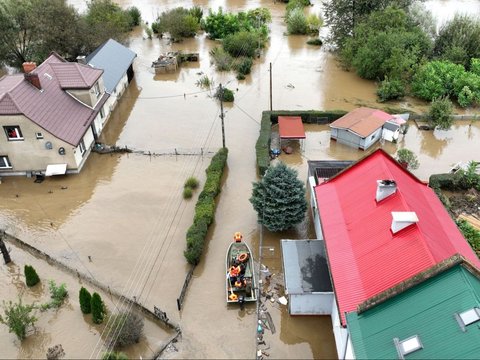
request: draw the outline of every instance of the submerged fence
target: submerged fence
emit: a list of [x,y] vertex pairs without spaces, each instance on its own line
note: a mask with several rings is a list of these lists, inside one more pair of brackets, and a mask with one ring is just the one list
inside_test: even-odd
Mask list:
[[193,275],[194,269],[195,269],[195,265],[192,265],[189,271],[186,276],[180,295],[177,299],[177,305],[178,311],[181,311],[186,292],[188,288],[189,283]]

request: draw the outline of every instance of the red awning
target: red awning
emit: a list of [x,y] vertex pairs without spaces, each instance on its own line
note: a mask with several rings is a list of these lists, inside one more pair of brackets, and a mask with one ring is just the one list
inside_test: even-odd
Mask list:
[[306,138],[303,124],[300,116],[279,116],[278,118],[279,130],[279,134],[281,139],[304,139]]

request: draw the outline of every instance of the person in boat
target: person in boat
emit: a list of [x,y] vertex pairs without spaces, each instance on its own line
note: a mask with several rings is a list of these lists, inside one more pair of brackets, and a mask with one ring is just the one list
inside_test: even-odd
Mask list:
[[242,276],[246,275],[245,274],[246,268],[244,264],[242,263],[240,263],[239,267],[240,269],[239,274]]

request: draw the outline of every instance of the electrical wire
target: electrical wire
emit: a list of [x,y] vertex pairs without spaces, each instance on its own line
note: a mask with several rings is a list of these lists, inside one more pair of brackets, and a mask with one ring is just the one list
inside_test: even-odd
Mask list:
[[[175,214],[165,235],[164,240],[161,244],[160,249],[159,248],[152,264],[151,261],[147,262],[148,266],[145,266],[143,270],[141,270],[141,277],[144,277],[148,268],[150,268],[146,280],[141,279],[136,283],[140,284],[144,283],[138,299],[139,301],[146,287],[151,274],[162,251],[169,234],[174,223],[177,218],[177,216],[180,206],[184,202],[180,202],[176,209]],[[117,339],[120,334],[121,328],[117,327],[114,331],[113,339]],[[213,128],[213,123],[215,123],[218,114],[218,110],[213,122],[207,135],[207,140],[210,135]],[[157,220],[157,222],[152,231],[154,233],[158,225],[159,221],[162,217],[160,216]],[[171,241],[170,241],[164,254],[162,261],[166,257],[166,253],[170,247]],[[172,207],[173,201],[169,200],[168,210]],[[145,300],[147,300],[154,283],[151,284],[150,290]],[[195,171],[201,157],[198,157],[194,172]],[[184,164],[184,168],[182,171],[189,165],[188,162]],[[131,302],[128,308],[130,309],[133,304]],[[155,239],[152,235],[151,240]],[[108,328],[108,323],[107,325],[105,328]],[[183,210],[181,214],[182,215],[184,210]],[[142,258],[140,256],[139,260]],[[130,290],[132,287],[130,285]],[[96,346],[97,348],[98,342]],[[114,343],[115,341],[111,342]],[[170,238],[173,239],[173,237]]]

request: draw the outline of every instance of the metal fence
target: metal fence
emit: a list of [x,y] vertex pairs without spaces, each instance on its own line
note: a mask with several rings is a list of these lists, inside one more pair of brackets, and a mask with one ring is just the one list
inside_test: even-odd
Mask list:
[[178,311],[181,311],[186,292],[188,288],[189,283],[193,275],[194,269],[195,269],[195,265],[192,265],[191,268],[187,274],[179,297],[177,299],[177,305]]

